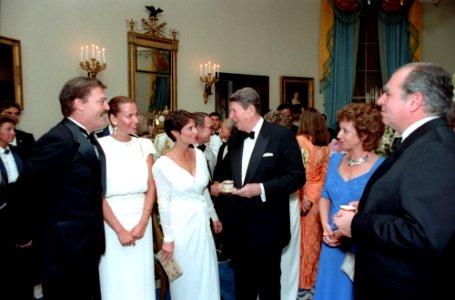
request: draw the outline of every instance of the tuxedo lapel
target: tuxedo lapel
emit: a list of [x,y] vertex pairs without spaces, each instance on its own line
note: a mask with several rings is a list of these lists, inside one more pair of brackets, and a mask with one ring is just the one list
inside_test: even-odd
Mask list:
[[234,180],[234,184],[236,188],[242,188],[242,164],[243,142],[243,136],[238,132],[231,136],[229,143],[229,150],[228,154],[231,157],[230,162],[230,167],[232,176],[232,180]]
[[10,146],[11,152],[14,158],[19,175],[22,172],[23,168],[23,162],[21,158],[17,152],[16,147],[12,146]]
[[1,177],[0,182],[1,186],[6,186],[8,183],[8,177],[6,169],[2,159],[0,159],[0,171]]
[[[89,141],[88,137],[81,131],[82,129],[72,122],[66,119],[62,122],[72,133],[74,141],[79,144],[79,153],[84,157],[92,164],[98,166],[100,169],[101,181],[102,195],[104,196],[106,188],[106,168],[105,155],[103,150],[101,146],[98,142],[95,137],[93,137],[94,141],[93,142]],[[98,152],[98,157],[94,148],[95,146]]]
[[359,204],[359,210],[361,211],[365,205],[366,200],[368,197],[369,192],[373,184],[387,172],[399,158],[406,149],[422,136],[432,129],[439,126],[444,125],[445,121],[441,118],[437,118],[426,123],[418,128],[407,137],[388,158],[382,163],[372,175],[366,185]]
[[72,122],[66,119],[63,121],[63,125],[64,125],[71,131],[74,141],[78,143],[79,145],[79,153],[84,157],[90,162],[94,163],[95,162],[99,162],[98,158],[97,158],[94,146],[82,132],[82,129]]

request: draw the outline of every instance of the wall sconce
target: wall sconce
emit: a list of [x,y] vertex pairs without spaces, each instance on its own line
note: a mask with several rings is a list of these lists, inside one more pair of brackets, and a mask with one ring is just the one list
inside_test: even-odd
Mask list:
[[97,45],[93,44],[91,46],[91,55],[89,59],[89,46],[81,46],[80,59],[80,66],[83,70],[87,71],[87,76],[89,77],[96,78],[96,74],[106,69],[106,63],[105,48],[102,48]]
[[207,104],[209,95],[212,95],[211,86],[215,83],[219,81],[219,70],[220,66],[214,63],[213,64],[209,61],[208,63],[202,64],[200,66],[200,78],[201,82],[205,84],[205,87],[203,95],[204,100],[204,104]]

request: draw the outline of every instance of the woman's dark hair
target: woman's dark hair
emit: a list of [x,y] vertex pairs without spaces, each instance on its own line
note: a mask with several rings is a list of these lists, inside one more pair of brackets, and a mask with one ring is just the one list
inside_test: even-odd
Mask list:
[[180,132],[185,125],[187,125],[190,120],[194,120],[194,115],[191,113],[187,111],[183,110],[176,110],[178,111],[173,111],[169,112],[165,119],[164,124],[164,130],[171,140],[175,142],[176,140],[175,136],[170,132],[174,130]]
[[0,116],[0,125],[4,124],[5,123],[11,123],[15,125],[17,125],[18,121],[18,119],[10,115],[5,113],[1,113]]
[[382,117],[378,109],[373,104],[361,103],[352,103],[345,106],[338,111],[336,115],[338,124],[341,121],[352,122],[355,129],[359,137],[365,136],[362,142],[363,151],[372,151],[378,148],[381,139],[385,130],[385,126],[382,120]]

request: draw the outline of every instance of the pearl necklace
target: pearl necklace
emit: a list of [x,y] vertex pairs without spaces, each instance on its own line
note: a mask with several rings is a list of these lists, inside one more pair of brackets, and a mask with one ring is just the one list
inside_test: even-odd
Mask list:
[[368,160],[368,154],[365,155],[365,156],[355,160],[350,157],[347,157],[347,162],[349,167],[360,165],[364,163]]

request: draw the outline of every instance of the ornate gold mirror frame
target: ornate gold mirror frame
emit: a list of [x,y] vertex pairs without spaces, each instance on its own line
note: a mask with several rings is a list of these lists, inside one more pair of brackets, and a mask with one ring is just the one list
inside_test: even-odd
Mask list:
[[178,48],[177,31],[171,30],[169,36],[162,30],[166,24],[165,22],[159,24],[157,17],[152,15],[147,19],[142,19],[142,25],[144,29],[139,31],[135,30],[136,21],[129,20],[128,43],[129,95],[137,103],[139,112],[161,112],[165,110],[175,110],[177,107],[177,54]]

